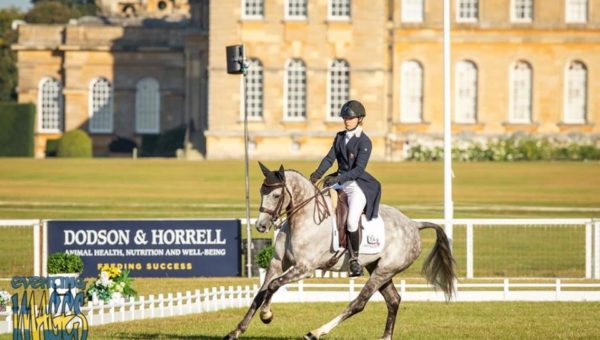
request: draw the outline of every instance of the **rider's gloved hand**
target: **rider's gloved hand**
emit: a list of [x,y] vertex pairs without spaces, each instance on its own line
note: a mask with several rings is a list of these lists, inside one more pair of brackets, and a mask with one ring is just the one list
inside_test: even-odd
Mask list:
[[325,178],[324,182],[324,186],[327,187],[333,186],[335,184],[339,182],[339,177],[337,176],[329,176]]
[[314,172],[310,175],[310,179],[311,183],[315,184],[320,178],[320,176],[315,172]]

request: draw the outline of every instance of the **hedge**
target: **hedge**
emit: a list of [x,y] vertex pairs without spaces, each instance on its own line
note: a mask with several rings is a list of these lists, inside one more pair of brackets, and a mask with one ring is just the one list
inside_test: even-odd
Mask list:
[[5,157],[34,157],[34,136],[35,114],[35,106],[32,104],[6,103],[0,103],[0,156]]
[[159,135],[142,135],[142,141],[141,156],[148,157],[172,157],[176,156],[176,150],[183,148],[185,133],[185,126],[183,125],[178,127],[168,130]]

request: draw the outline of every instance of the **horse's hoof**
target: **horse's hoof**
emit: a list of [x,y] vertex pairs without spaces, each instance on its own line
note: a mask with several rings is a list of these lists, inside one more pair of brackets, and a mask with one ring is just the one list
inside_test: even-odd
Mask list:
[[273,313],[269,311],[268,313],[262,313],[261,311],[260,317],[261,321],[265,324],[270,324],[273,319]]
[[307,340],[318,340],[318,338],[310,332],[304,336],[304,339]]
[[229,334],[227,335],[224,337],[223,336],[223,340],[235,340],[239,338],[231,334]]

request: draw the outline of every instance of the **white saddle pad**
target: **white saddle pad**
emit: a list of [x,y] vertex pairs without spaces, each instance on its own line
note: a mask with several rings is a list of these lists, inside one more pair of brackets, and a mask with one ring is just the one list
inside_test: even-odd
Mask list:
[[[359,253],[362,254],[377,254],[383,250],[385,243],[385,231],[383,219],[379,217],[371,220],[367,220],[364,214],[361,216],[362,232],[362,238]],[[336,218],[334,213],[333,217],[332,230],[333,235],[332,246],[334,252],[342,249],[339,244],[339,234],[338,234]]]

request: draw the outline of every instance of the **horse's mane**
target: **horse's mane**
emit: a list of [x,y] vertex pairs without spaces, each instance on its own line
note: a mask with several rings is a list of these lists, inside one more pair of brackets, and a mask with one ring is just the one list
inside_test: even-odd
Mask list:
[[286,171],[290,171],[298,174],[304,178],[307,179],[300,171],[293,169],[285,169]]

